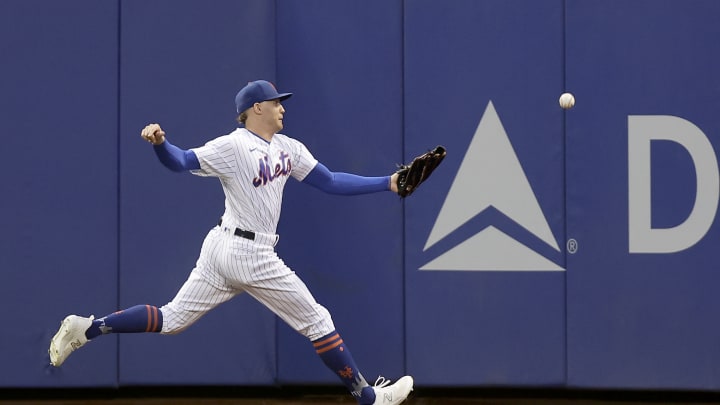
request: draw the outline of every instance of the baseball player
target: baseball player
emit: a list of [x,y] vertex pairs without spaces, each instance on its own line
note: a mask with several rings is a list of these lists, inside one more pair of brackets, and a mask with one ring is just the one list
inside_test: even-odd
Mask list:
[[304,283],[277,255],[274,248],[278,241],[276,233],[284,187],[289,177],[331,193],[350,195],[388,191],[397,192],[397,173],[381,177],[367,177],[332,171],[316,160],[301,142],[278,132],[282,129],[285,110],[281,102],[291,97],[292,93],[279,93],[269,81],[259,80],[249,83],[238,92],[235,99],[239,122],[245,126],[196,148],[184,150],[170,143],[159,124],[149,124],[141,132],[141,137],[151,143],[158,159],[172,171],[189,171],[195,175],[216,177],[220,180],[225,196],[225,211],[218,224],[210,230],[204,241],[195,267],[172,301],[159,308],[149,305],[139,305],[99,318],[70,315],[63,320],[60,329],[52,339],[49,350],[51,365],[60,366],[71,353],[100,335],[114,333],[158,332],[162,334],[176,334],[186,329],[216,306],[244,292],[249,294],[277,315],[298,332],[308,338],[325,365],[338,376],[360,405],[376,404],[391,405],[403,402],[413,388],[413,378],[406,375],[393,384],[381,377],[371,387],[365,380],[326,309],[316,301]]

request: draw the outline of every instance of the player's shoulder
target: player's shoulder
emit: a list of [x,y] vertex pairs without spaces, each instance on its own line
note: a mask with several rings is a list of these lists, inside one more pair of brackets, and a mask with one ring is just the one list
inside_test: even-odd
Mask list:
[[193,148],[193,151],[197,154],[204,154],[202,155],[219,153],[239,148],[241,145],[238,134],[239,128],[229,133],[218,136],[208,141],[203,145]]
[[279,142],[292,142],[296,140],[287,135],[281,133],[277,133],[273,135],[273,138],[277,140]]
[[294,150],[298,150],[304,147],[303,143],[296,139],[291,137],[284,134],[274,134],[273,137],[273,141],[276,145],[280,145],[284,148]]
[[287,135],[279,133],[278,133],[273,136],[274,140],[275,141],[279,144],[282,144],[290,146],[299,147],[303,145],[300,141]]

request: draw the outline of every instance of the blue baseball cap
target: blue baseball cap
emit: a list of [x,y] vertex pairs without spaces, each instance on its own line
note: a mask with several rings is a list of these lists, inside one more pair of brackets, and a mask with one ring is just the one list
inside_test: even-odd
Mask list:
[[274,85],[268,81],[262,80],[250,81],[249,83],[238,92],[235,99],[238,114],[253,106],[256,103],[277,99],[284,100],[292,96],[292,93],[278,93]]

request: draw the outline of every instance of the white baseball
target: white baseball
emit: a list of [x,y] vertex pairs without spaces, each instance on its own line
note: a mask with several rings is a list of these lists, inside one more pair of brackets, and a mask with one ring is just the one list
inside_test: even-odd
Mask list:
[[560,96],[559,101],[560,106],[564,109],[568,109],[573,107],[575,103],[575,99],[573,95],[571,93],[565,92],[567,93],[564,93]]

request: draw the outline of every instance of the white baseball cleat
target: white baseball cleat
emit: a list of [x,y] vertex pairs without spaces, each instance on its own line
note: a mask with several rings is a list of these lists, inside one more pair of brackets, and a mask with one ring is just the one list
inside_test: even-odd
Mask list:
[[62,322],[60,328],[53,338],[48,351],[52,365],[59,368],[71,353],[86,344],[88,340],[85,335],[86,330],[91,326],[94,316],[88,318],[75,315],[68,315]]
[[379,377],[376,381],[373,390],[375,391],[376,397],[373,405],[393,405],[402,403],[408,396],[413,389],[413,378],[410,376],[404,376],[394,383],[395,384],[389,385],[391,380],[387,380],[383,377]]

